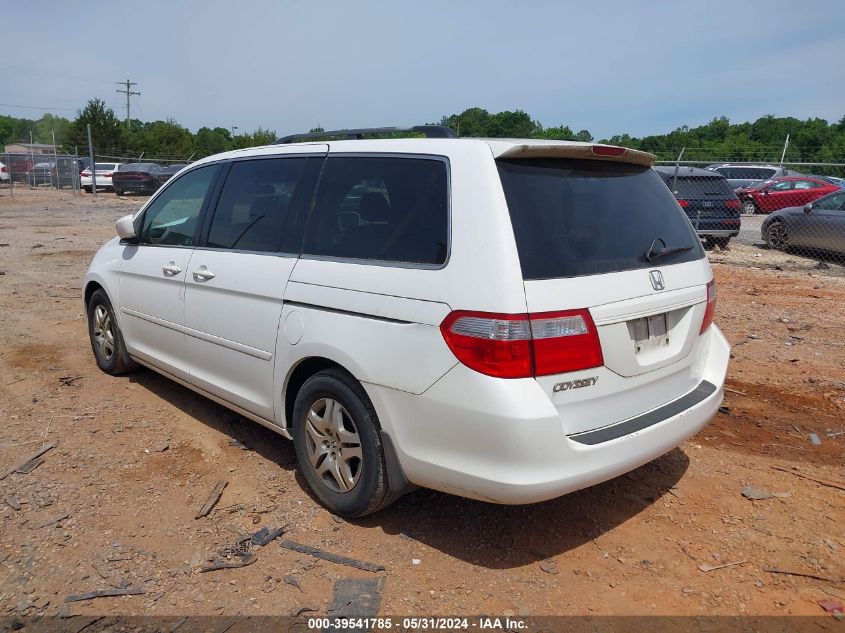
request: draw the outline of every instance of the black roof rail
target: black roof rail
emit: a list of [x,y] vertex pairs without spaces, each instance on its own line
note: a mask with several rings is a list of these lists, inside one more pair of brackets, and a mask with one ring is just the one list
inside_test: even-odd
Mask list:
[[428,138],[457,138],[455,131],[449,127],[438,125],[415,125],[417,126],[397,127],[363,128],[304,133],[285,136],[276,140],[273,144],[286,144],[298,141],[327,138],[328,137],[343,137],[347,139],[360,139],[367,135],[373,135],[388,134],[400,132],[416,132],[424,134]]

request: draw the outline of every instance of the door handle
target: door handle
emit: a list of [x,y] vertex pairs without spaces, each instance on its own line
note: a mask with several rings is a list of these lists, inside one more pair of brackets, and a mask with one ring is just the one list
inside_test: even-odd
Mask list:
[[169,264],[162,266],[162,271],[164,275],[169,276],[173,276],[178,274],[181,272],[181,268],[177,266],[174,262],[170,262]]
[[208,281],[216,276],[212,271],[208,270],[205,266],[201,266],[192,273],[195,280],[200,281]]

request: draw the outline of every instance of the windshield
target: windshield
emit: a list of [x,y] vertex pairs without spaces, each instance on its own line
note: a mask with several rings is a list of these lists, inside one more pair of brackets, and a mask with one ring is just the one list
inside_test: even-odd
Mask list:
[[765,180],[760,182],[752,184],[747,187],[748,189],[757,190],[767,187],[770,185],[774,184],[775,181],[769,180]]
[[524,279],[528,280],[582,276],[642,268],[652,266],[645,255],[658,237],[658,250],[687,249],[663,257],[659,264],[664,265],[693,261],[704,257],[703,249],[686,216],[659,176],[648,167],[602,161],[562,159],[515,159],[497,161],[513,227]]

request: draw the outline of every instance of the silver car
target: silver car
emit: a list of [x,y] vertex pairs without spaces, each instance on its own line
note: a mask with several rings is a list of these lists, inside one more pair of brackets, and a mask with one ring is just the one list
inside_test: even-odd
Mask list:
[[726,163],[709,165],[706,169],[717,172],[726,178],[731,186],[734,190],[747,187],[755,183],[785,176],[793,176],[800,175],[799,173],[779,166],[767,165],[733,164]]
[[769,215],[761,225],[761,236],[769,247],[778,250],[785,250],[791,247],[801,247],[845,253],[845,189],[828,195],[804,206],[784,208]]

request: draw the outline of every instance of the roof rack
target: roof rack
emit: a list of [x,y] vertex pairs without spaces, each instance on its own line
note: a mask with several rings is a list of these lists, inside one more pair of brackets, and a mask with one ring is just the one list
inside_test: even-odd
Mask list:
[[417,126],[397,127],[365,128],[314,132],[290,135],[277,139],[273,144],[286,144],[298,141],[317,139],[323,139],[329,137],[343,137],[347,139],[360,139],[367,135],[390,134],[400,132],[416,132],[424,134],[426,138],[457,138],[455,131],[449,127],[438,125],[415,125]]

